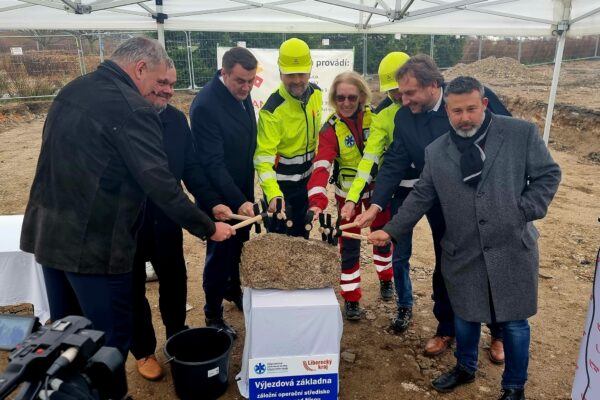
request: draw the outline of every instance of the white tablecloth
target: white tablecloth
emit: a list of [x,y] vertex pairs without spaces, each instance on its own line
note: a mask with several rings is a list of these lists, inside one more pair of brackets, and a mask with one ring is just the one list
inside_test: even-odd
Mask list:
[[596,268],[594,276],[593,290],[589,302],[587,315],[580,344],[580,350],[575,372],[575,376],[571,396],[572,399],[600,399],[600,291],[600,278],[598,274],[600,271],[600,250],[596,260]]
[[34,313],[43,325],[50,317],[49,306],[41,266],[36,263],[33,254],[25,253],[19,250],[19,245],[23,215],[13,215],[9,216],[0,216],[0,306],[24,303],[31,303],[34,307]]
[[239,392],[245,397],[249,397],[249,361],[253,359],[321,355],[336,355],[334,361],[336,372],[339,361],[339,351],[343,328],[343,323],[339,305],[333,289],[289,290],[252,289],[244,288],[244,312],[246,332],[241,371],[237,376]]

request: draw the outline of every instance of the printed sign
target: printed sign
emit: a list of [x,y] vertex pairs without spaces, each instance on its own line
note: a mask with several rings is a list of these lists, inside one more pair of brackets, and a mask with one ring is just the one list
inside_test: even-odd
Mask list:
[[328,354],[326,355],[318,355],[270,358],[257,358],[249,360],[249,399],[272,399],[311,400],[336,400],[338,396],[338,378],[339,358],[337,354]]
[[[310,81],[316,84],[321,88],[323,96],[323,110],[322,115],[323,121],[333,112],[333,108],[328,106],[328,91],[334,79],[339,73],[353,69],[354,54],[354,50],[311,50],[311,55],[313,59],[313,66]],[[258,118],[258,112],[267,100],[273,91],[279,87],[280,83],[279,69],[277,64],[278,54],[278,49],[269,49],[249,48],[258,61],[257,77],[251,94],[256,115]],[[217,60],[218,68],[221,68],[221,64],[223,55],[229,48],[223,47],[217,47]]]
[[23,55],[23,51],[22,47],[10,47],[10,49],[11,55],[16,56],[18,55],[19,56]]
[[580,351],[576,369],[574,382],[571,397],[575,400],[591,400],[600,399],[600,281],[598,274],[600,267],[600,250],[596,260],[596,266],[593,289],[589,304],[583,335],[581,340]]

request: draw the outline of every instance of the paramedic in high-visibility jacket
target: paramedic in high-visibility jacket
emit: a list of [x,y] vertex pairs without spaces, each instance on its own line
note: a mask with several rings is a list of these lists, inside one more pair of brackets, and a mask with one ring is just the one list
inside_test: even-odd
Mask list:
[[[367,186],[375,180],[376,173],[384,161],[383,153],[392,145],[395,122],[395,116],[401,105],[401,99],[395,75],[396,71],[410,58],[408,54],[396,51],[388,53],[381,61],[378,68],[379,88],[381,93],[386,93],[386,97],[382,100],[374,111],[375,115],[371,124],[369,139],[364,149],[362,158],[357,168],[357,173],[346,197],[346,202],[340,212],[341,218],[348,219],[354,216],[356,206],[360,201],[360,197]],[[395,292],[398,311],[390,326],[391,331],[400,334],[408,329],[412,316],[413,297],[411,280],[409,275],[410,267],[409,261],[412,253],[412,230],[398,237],[394,244],[391,262],[393,270]],[[392,217],[411,191],[413,185],[418,181],[419,173],[412,165],[408,170],[394,193],[391,203],[390,209]],[[386,294],[391,299],[394,294],[385,292],[389,288],[382,284],[380,288],[382,298],[386,300]]]
[[261,187],[271,212],[276,211],[276,199],[282,199],[283,209],[293,221],[292,236],[303,236],[305,232],[304,221],[308,208],[307,183],[311,173],[319,129],[321,125],[322,103],[322,93],[318,86],[309,82],[312,65],[312,59],[308,45],[300,39],[292,38],[282,43],[279,52],[278,63],[281,81],[280,87],[272,93],[259,113],[257,146],[254,157],[254,165],[258,175]]
[[[326,186],[329,181],[335,184],[335,199],[339,211],[343,207],[362,158],[369,135],[373,114],[368,104],[371,98],[371,93],[364,79],[355,71],[347,71],[336,76],[329,92],[330,103],[336,107],[334,112],[320,130],[317,154],[314,160],[314,170],[308,184],[309,205],[316,217],[327,207],[328,202]],[[341,294],[345,301],[344,311],[346,320],[358,320],[362,318],[359,303],[361,297],[360,254],[361,247],[359,239],[340,237],[339,241],[341,257],[341,273],[340,282]],[[392,250],[389,244],[381,247],[373,246],[373,260],[380,282],[382,296],[384,300],[393,300],[393,289]],[[359,199],[355,205],[353,215],[360,214],[363,208],[369,208],[369,196],[373,184],[368,184],[359,194]],[[372,226],[373,231],[384,226],[390,219],[389,207],[385,212],[380,213]],[[360,233],[360,228],[349,228],[345,232]],[[353,217],[344,222],[352,222]]]

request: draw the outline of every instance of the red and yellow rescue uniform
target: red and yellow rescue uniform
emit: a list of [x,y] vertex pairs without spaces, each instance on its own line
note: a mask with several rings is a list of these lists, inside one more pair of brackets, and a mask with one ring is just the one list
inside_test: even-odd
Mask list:
[[[331,115],[320,131],[317,153],[313,161],[313,171],[308,184],[309,207],[317,207],[325,211],[328,203],[326,187],[328,182],[335,183],[335,197],[338,209],[338,215],[345,202],[347,194],[357,173],[357,168],[363,156],[363,152],[367,141],[372,120],[375,116],[368,106],[363,110],[358,110],[352,117],[346,118],[335,114]],[[339,237],[341,259],[341,275],[340,284],[342,297],[347,301],[357,302],[361,299],[360,278],[360,240]],[[380,247],[373,247],[373,259],[380,281],[391,281],[393,277],[391,245]],[[365,187],[355,210],[355,215],[350,222],[365,209],[369,207],[369,198],[374,186],[372,182]],[[386,209],[378,215],[372,226],[371,230],[381,229],[390,219],[390,211]],[[346,230],[347,232],[360,233],[359,227]]]

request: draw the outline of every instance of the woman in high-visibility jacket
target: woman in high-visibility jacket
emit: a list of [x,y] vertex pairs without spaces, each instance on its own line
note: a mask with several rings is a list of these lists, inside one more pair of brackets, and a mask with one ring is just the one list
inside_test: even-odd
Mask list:
[[[318,216],[328,205],[326,186],[329,181],[335,184],[335,197],[338,209],[343,207],[347,194],[357,173],[357,168],[362,158],[373,116],[368,104],[371,98],[371,93],[364,79],[357,72],[349,71],[340,74],[336,77],[329,92],[329,103],[335,105],[335,111],[323,126],[319,134],[319,142],[316,155],[313,161],[313,170],[308,186],[309,208]],[[359,302],[361,297],[360,280],[360,241],[355,239],[339,237],[341,260],[341,294],[345,301],[345,317],[349,320],[357,320],[361,318]],[[383,247],[373,247],[373,258],[380,282],[382,295],[387,294],[383,300],[391,300],[393,296],[393,279],[391,244]],[[367,185],[356,207],[355,215],[350,222],[362,211],[362,207],[369,208],[368,200],[372,185]],[[389,211],[378,214],[378,220],[372,225],[374,230],[383,226],[389,219]],[[346,229],[347,232],[361,233],[358,228]],[[333,169],[333,175],[330,181],[330,173]]]

